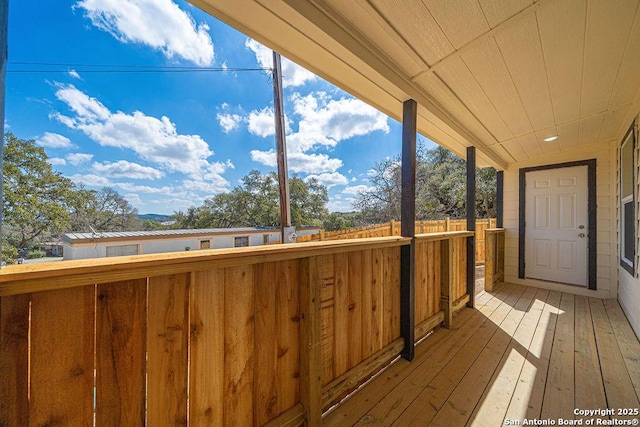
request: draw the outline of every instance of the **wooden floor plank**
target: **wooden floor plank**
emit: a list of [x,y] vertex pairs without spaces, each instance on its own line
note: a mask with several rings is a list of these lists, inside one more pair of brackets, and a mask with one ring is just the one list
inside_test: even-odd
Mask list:
[[[420,407],[417,411],[422,421],[428,418],[427,411],[436,405],[432,402],[426,405],[421,402],[415,403],[421,395],[434,396],[437,389],[444,390],[450,390],[456,385],[491,337],[498,328],[496,324],[502,321],[510,311],[509,303],[502,302],[500,306],[492,312],[489,318],[481,316],[479,312],[477,319],[466,323],[470,326],[447,346],[440,347],[427,363],[423,363],[408,380],[403,382],[388,398],[381,402],[367,414],[367,419],[378,425],[390,425],[396,421],[402,425],[407,425],[409,415],[399,418],[407,405]],[[433,377],[441,380],[434,385],[430,381]],[[445,392],[445,398],[450,394]]]
[[561,297],[560,306],[547,377],[541,416],[544,419],[548,418],[556,420],[560,418],[568,419],[572,417],[575,406],[574,399],[575,392],[574,387],[574,295],[563,293]]
[[[449,397],[446,403],[434,418],[430,425],[435,426],[441,426],[445,425],[460,426],[465,425],[485,390],[489,385],[505,353],[509,349],[509,345],[526,312],[530,307],[536,292],[535,288],[528,288],[509,313],[480,355]],[[498,425],[503,424],[499,420]]]
[[492,386],[486,390],[470,419],[469,425],[478,426],[494,426],[501,425],[505,419],[505,415],[518,382],[519,376],[526,361],[526,357],[544,308],[549,291],[540,289],[536,291],[531,306],[525,314],[512,339],[491,381]]
[[476,309],[463,309],[454,320],[454,329],[440,329],[429,336],[417,347],[415,362],[398,361],[325,418],[322,424],[331,426],[368,425],[496,426],[505,424],[507,419],[521,422],[525,419],[574,419],[573,409],[624,408],[639,408],[637,389],[640,382],[640,345],[616,301],[608,301],[510,284],[498,284],[494,292],[478,294]]
[[[424,344],[417,347],[414,362],[410,363],[403,360],[398,361],[373,380],[365,389],[351,397],[346,404],[329,413],[323,421],[327,425],[352,425],[358,422],[364,423],[373,422],[373,416],[365,415],[369,411],[393,391],[398,384],[411,375],[426,361],[430,364],[434,352],[448,344],[451,340],[455,340],[468,329],[470,325],[476,324],[478,328],[482,317],[477,310],[463,310],[454,318],[453,329],[440,329],[430,336]],[[482,307],[489,315],[500,303],[500,298],[507,298],[516,288],[512,285],[507,285],[495,291],[494,295],[486,294],[480,298],[477,307]]]
[[[607,408],[605,394],[600,370],[600,366],[597,347],[588,299],[583,296],[575,296],[575,407],[588,409],[593,408]],[[593,419],[591,416],[586,419]]]
[[603,302],[612,327],[612,329],[617,341],[632,383],[636,391],[636,395],[640,400],[640,343],[619,304],[616,300],[604,300]]
[[531,419],[540,417],[549,364],[560,303],[561,293],[551,291],[548,296],[526,357],[526,361],[520,374],[515,391],[504,418],[521,421],[525,418]]
[[607,314],[602,300],[593,298],[589,298],[589,304],[591,310],[598,350],[599,359],[600,363],[607,402],[609,408],[640,408],[640,404],[627,369],[617,341],[612,329],[611,323]]

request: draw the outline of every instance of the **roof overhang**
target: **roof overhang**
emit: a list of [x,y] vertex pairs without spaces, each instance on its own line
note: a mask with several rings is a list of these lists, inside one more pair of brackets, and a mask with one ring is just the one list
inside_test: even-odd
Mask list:
[[[477,147],[478,165],[505,169],[508,164],[592,144],[607,143],[620,138],[638,112],[640,99],[640,24],[638,0],[607,1],[603,0],[426,0],[422,1],[356,0],[190,0],[193,4],[396,119],[401,120],[403,102],[411,98],[418,102],[418,132],[464,157],[467,146]],[[542,140],[549,135],[559,135],[557,140],[547,143]]]

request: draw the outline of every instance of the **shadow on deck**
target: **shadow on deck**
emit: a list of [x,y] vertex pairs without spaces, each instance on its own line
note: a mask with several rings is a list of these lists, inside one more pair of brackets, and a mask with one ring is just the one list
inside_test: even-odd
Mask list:
[[640,392],[640,345],[616,301],[591,298],[510,284],[499,284],[492,293],[481,292],[476,298],[476,309],[464,309],[457,315],[454,328],[437,330],[417,347],[415,360],[410,363],[400,359],[371,381],[352,397],[324,418],[323,425],[383,425],[482,426],[523,425],[523,420],[595,419],[632,419],[640,416],[622,414],[576,415],[575,410],[638,409]]

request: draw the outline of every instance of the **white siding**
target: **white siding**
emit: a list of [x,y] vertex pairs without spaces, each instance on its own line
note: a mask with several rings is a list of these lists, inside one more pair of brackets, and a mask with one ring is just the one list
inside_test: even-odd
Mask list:
[[[619,259],[618,250],[616,250],[615,257],[613,257],[619,278],[618,289],[618,300],[629,321],[637,336],[640,337],[640,278],[632,275],[623,268],[619,266]],[[640,157],[639,153],[640,139],[636,127],[636,152],[635,156],[636,160],[635,178],[636,182],[636,209],[638,209],[640,192],[640,171],[638,167],[640,164]],[[612,211],[618,220],[612,223],[617,233],[620,226],[618,204],[620,188],[616,183],[617,198],[616,196],[616,209]],[[619,170],[619,152],[617,149],[622,141],[622,137],[616,144],[616,159],[615,157],[616,170]],[[640,259],[639,254],[636,254],[636,264]],[[640,241],[635,247],[640,248]],[[638,265],[635,270],[638,271]],[[637,119],[640,120],[640,115]],[[615,182],[618,183],[618,178]]]
[[[504,225],[506,229],[505,252],[505,281],[518,284],[531,285],[544,288],[604,298],[614,298],[616,294],[617,268],[615,268],[616,256],[616,229],[612,225],[612,218],[611,213],[615,211],[615,149],[612,157],[612,146],[605,144],[596,144],[589,146],[547,155],[543,157],[510,165],[504,173]],[[581,287],[560,284],[530,279],[518,279],[519,193],[519,169],[523,168],[592,159],[596,158],[597,234],[597,291],[592,291]]]

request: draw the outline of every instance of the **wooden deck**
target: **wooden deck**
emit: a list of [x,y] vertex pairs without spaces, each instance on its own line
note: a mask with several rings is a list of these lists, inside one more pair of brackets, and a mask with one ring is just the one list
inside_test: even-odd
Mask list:
[[491,294],[483,292],[476,297],[476,309],[463,309],[457,316],[452,329],[439,329],[418,345],[414,362],[398,361],[324,418],[323,425],[382,425],[481,426],[526,425],[522,420],[545,420],[574,419],[631,419],[640,417],[612,415],[592,416],[574,415],[574,409],[594,410],[607,409],[637,411],[640,407],[640,345],[617,302],[509,284],[499,284]]

